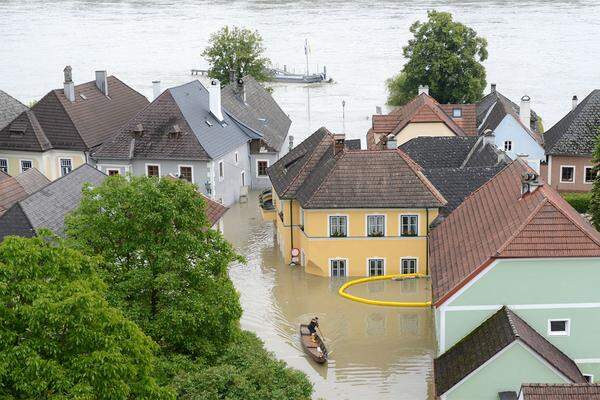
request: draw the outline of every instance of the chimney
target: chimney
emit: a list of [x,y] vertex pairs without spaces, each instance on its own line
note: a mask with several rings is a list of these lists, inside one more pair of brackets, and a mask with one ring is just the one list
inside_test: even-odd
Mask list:
[[221,105],[221,91],[220,84],[219,80],[213,79],[210,83],[209,87],[207,88],[209,93],[209,109],[211,113],[217,120],[217,121],[222,122],[224,118],[223,117]]
[[289,143],[289,150],[291,151],[293,149],[294,143],[294,137],[293,135],[289,135],[288,137]]
[[418,88],[418,93],[419,95],[423,93],[429,95],[429,86],[427,85],[420,85]]
[[578,103],[578,97],[575,95],[573,95],[572,100],[572,108],[573,110],[577,107]]
[[95,71],[95,80],[97,88],[106,96],[108,96],[107,72],[104,70],[100,70],[102,71]]
[[246,97],[245,86],[244,82],[242,78],[240,78],[236,80],[237,87],[237,91],[239,96],[243,103],[246,103]]
[[345,143],[345,135],[343,134],[335,134],[334,137],[334,155],[338,155],[344,151]]
[[491,93],[495,93],[496,91],[496,85],[497,87],[496,83],[491,83],[490,88],[491,86]]
[[382,115],[382,106],[376,106],[376,115]]
[[526,95],[525,95],[521,98],[520,109],[520,114],[519,116],[522,123],[529,129],[530,127],[530,116],[531,114],[530,97]]
[[229,81],[230,83],[234,83],[236,80],[236,74],[234,70],[229,70]]
[[153,93],[153,99],[155,99],[162,93],[161,86],[161,81],[159,80],[154,80],[156,81],[152,81]]
[[75,100],[75,93],[74,84],[72,80],[72,69],[69,65],[64,68],[63,73],[64,71],[64,93],[66,97],[69,101],[74,102]]
[[483,134],[483,142],[484,146],[489,145],[495,146],[495,135],[492,129],[486,129]]
[[536,173],[528,172],[521,175],[521,189],[522,195],[533,192],[540,186],[539,175]]
[[396,149],[398,148],[396,136],[395,136],[391,134],[387,136],[386,147],[388,149]]

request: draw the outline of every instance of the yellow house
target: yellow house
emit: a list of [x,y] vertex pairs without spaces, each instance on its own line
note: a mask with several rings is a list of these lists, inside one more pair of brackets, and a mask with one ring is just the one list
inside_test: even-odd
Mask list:
[[372,126],[367,134],[367,148],[372,149],[395,148],[417,137],[428,136],[477,136],[476,109],[476,104],[440,104],[428,94],[428,87],[420,87],[418,96],[408,103],[394,110],[389,115],[372,115]]
[[345,147],[343,136],[334,135],[322,127],[272,166],[268,171],[273,187],[273,201],[276,213],[275,222],[278,243],[287,262],[294,262],[305,267],[307,272],[324,276],[368,276],[401,273],[427,273],[428,228],[446,202],[444,198],[422,173],[419,166],[400,150],[351,150]]

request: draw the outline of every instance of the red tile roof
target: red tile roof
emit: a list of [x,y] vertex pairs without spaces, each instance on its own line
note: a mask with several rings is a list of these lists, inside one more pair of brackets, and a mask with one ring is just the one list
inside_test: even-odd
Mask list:
[[14,177],[5,178],[0,181],[0,216],[15,203],[27,197],[45,186],[51,182],[35,168],[31,168]]
[[532,170],[523,162],[517,159],[472,194],[442,223],[431,232],[430,253],[430,267],[435,305],[441,304],[494,260],[498,258],[557,257],[600,257],[600,234],[582,217],[553,189],[543,183],[534,192],[521,195],[521,175]]
[[523,384],[521,388],[521,395],[524,400],[600,400],[600,384]]
[[228,208],[221,204],[217,202],[202,194],[202,196],[206,204],[205,213],[209,222],[211,227],[218,223],[218,222],[228,209]]

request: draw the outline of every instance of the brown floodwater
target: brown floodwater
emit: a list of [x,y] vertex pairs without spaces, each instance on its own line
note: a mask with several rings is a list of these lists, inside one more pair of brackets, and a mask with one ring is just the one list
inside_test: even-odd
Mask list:
[[[233,205],[224,217],[224,235],[247,259],[247,265],[232,265],[230,275],[240,294],[244,312],[241,321],[242,327],[259,335],[268,349],[291,366],[305,372],[314,384],[315,390],[314,398],[341,399],[432,399],[432,360],[435,353],[433,314],[429,308],[402,308],[374,306],[357,303],[340,297],[336,291],[343,282],[306,274],[301,267],[291,267],[284,263],[278,248],[272,223],[262,221],[256,199],[256,193],[251,193],[249,203]],[[386,281],[358,285],[349,289],[349,293],[367,298],[404,301],[421,301],[429,297],[430,285],[427,280],[407,280],[398,282]],[[318,365],[308,358],[300,345],[298,327],[300,323],[307,323],[312,316],[318,316],[330,355],[327,365]]]

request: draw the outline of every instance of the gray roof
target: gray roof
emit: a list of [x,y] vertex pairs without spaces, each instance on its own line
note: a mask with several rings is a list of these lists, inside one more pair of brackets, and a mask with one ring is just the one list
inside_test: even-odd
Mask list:
[[600,89],[597,89],[592,92],[572,110],[544,134],[546,153],[552,155],[589,156],[593,153],[595,144],[597,139],[600,134]]
[[0,90],[0,129],[4,128],[10,122],[19,115],[19,114],[28,109],[26,106],[2,90]]
[[246,76],[242,78],[243,84],[243,97],[242,91],[237,82],[230,83],[222,89],[222,104],[227,113],[242,124],[254,131],[262,134],[262,140],[272,149],[277,152],[281,150],[290,127],[291,121],[270,94],[260,83],[250,76]]
[[[518,105],[496,90],[495,89],[481,99],[477,104],[477,109],[476,113],[477,125],[479,127],[479,133],[483,133],[484,129],[494,129],[500,121],[500,116],[496,116],[497,123],[496,126],[487,126],[482,129],[482,123],[486,120],[486,116],[491,113],[491,108],[500,103],[505,106],[496,112],[502,112],[501,118],[510,113],[510,114],[518,116],[520,111],[520,106]],[[531,109],[530,122],[530,130],[535,133],[539,134],[544,132],[540,130],[541,126],[541,118]]]
[[57,234],[62,235],[64,230],[64,220],[66,215],[78,207],[82,196],[82,189],[85,183],[89,183],[94,186],[100,185],[107,176],[88,164],[84,164],[66,175],[58,179],[24,199],[14,204],[0,219],[0,240],[9,235],[22,235],[27,232],[32,234],[42,228],[47,228]]

